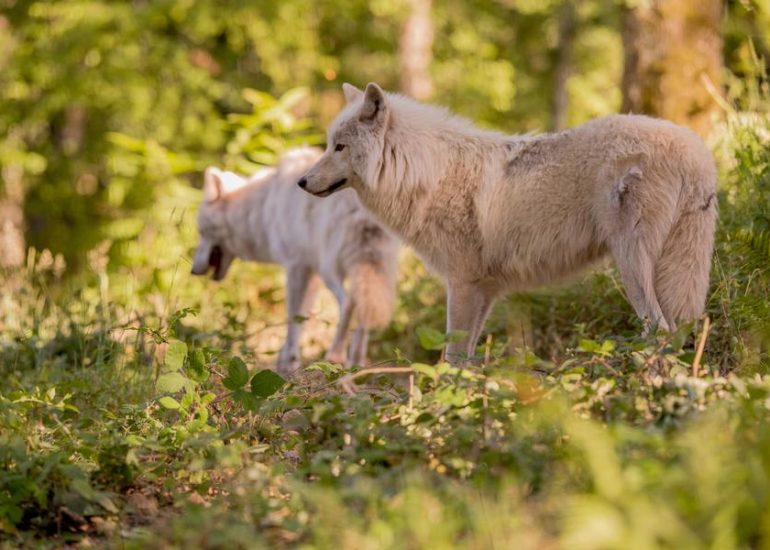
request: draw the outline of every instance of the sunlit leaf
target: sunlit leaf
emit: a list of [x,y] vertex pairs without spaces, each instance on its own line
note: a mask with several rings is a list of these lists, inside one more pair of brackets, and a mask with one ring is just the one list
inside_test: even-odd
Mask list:
[[184,361],[187,355],[187,346],[184,342],[177,340],[172,340],[167,346],[164,362],[164,370],[171,371],[177,371],[181,369],[184,363]]
[[188,382],[187,378],[179,372],[172,372],[163,374],[157,379],[156,388],[159,393],[174,393],[183,389]]
[[169,396],[163,396],[158,401],[160,405],[167,409],[175,410],[180,408],[180,403],[175,399]]

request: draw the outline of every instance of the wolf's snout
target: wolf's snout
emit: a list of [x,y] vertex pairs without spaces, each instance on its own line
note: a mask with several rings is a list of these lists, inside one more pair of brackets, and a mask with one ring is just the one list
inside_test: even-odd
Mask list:
[[298,185],[301,189],[305,189],[307,185],[307,181],[306,177],[302,177],[297,183]]

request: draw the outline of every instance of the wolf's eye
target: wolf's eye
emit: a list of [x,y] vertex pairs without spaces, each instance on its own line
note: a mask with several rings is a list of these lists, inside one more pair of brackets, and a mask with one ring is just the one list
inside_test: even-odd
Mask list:
[[337,152],[342,151],[346,146],[343,144],[338,143],[335,147],[334,151]]

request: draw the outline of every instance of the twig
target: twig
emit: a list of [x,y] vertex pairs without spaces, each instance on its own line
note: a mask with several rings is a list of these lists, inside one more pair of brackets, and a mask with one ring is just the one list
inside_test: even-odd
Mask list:
[[659,345],[653,353],[647,358],[642,366],[642,371],[646,371],[647,369],[651,368],[654,361],[660,358],[659,355],[662,350],[670,343],[670,335],[667,334],[661,338]]
[[710,320],[707,315],[704,319],[703,326],[693,362],[692,366],[693,368],[693,377],[699,377],[700,364],[704,350],[710,326]]
[[603,358],[600,358],[596,360],[600,365],[604,367],[608,370],[615,376],[621,376],[621,373],[613,367]]
[[340,378],[337,382],[349,395],[354,395],[356,392],[356,385],[353,381],[357,378],[371,374],[400,373],[409,373],[414,374],[415,370],[411,367],[380,367],[376,368],[366,368],[354,373],[351,373]]
[[488,334],[486,340],[485,344],[485,348],[484,363],[485,367],[489,366],[491,356],[492,338],[492,334]]
[[413,372],[409,374],[409,393],[408,404],[409,410],[413,408],[414,383],[414,381],[415,376]]
[[709,77],[704,72],[700,77],[701,82],[708,93],[718,106],[728,113],[734,112],[735,110],[731,104],[727,101],[724,98],[717,87]]

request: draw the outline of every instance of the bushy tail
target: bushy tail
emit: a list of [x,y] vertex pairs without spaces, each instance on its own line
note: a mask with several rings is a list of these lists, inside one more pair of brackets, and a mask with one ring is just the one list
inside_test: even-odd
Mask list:
[[395,306],[396,292],[395,270],[390,266],[364,261],[354,263],[349,274],[351,296],[355,304],[355,308],[358,324],[368,329],[377,328],[384,328],[391,320]]
[[664,316],[670,327],[675,327],[677,322],[693,320],[702,315],[707,297],[717,211],[715,188],[715,177],[710,176],[708,184],[701,186],[701,191],[705,187],[706,193],[699,196],[699,201],[686,211],[682,212],[674,224],[665,244],[661,255],[655,266],[655,291]]

